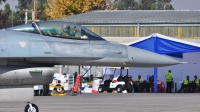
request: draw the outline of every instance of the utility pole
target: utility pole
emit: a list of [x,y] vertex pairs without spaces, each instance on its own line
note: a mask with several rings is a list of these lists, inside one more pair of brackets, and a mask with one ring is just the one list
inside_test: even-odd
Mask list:
[[13,9],[12,11],[12,27],[13,25]]
[[37,18],[37,0],[34,0],[34,19],[33,17],[34,20],[32,21],[36,22]]
[[36,20],[35,19],[35,14],[33,10],[32,12],[32,21]]
[[27,12],[28,10],[26,8],[25,13],[25,24],[29,23],[28,22],[28,13]]
[[26,9],[24,10],[23,8],[23,12],[25,12],[25,18],[24,19],[26,25],[28,22],[28,12],[33,12],[31,11]]
[[[38,4],[37,0],[33,0],[34,2],[34,9],[33,10],[23,9],[23,12],[25,12],[25,17],[24,20],[26,25],[28,22],[28,12],[31,12],[32,14],[32,20],[29,20],[35,22],[37,21],[37,11],[38,13],[37,8],[37,2]],[[12,22],[12,24],[13,24],[13,23]]]
[[[13,8],[12,10],[12,27],[13,25]],[[12,2],[12,8],[13,6],[13,0]]]

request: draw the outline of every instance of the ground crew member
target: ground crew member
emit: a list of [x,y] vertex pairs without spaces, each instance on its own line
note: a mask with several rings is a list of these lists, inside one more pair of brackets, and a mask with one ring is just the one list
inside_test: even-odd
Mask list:
[[136,82],[140,83],[143,82],[143,78],[142,80],[141,75],[138,75],[138,79],[137,77]]
[[144,88],[139,85],[141,84],[138,84],[143,82],[143,78],[142,80],[141,75],[138,75],[138,79],[137,77],[136,82],[137,83],[136,88],[134,86],[134,92],[136,90],[138,92],[143,92],[143,90]]
[[197,86],[199,86],[199,80],[195,74],[194,79],[194,81]]
[[183,82],[181,88],[178,92],[179,94],[184,88],[184,92],[189,91],[190,93],[189,86],[189,76],[187,76],[185,80]]
[[199,80],[195,74],[194,79],[191,85],[192,89],[192,93],[193,91],[194,93],[199,86]]
[[173,79],[172,74],[170,69],[166,74],[165,76],[166,80],[167,86],[166,92],[169,93],[171,93],[172,87],[172,81]]

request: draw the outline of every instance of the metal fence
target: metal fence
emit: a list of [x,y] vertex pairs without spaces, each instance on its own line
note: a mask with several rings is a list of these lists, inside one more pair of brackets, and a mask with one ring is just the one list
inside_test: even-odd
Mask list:
[[94,25],[92,26],[86,25],[86,27],[99,35],[103,36],[104,37],[145,37],[150,35],[154,33],[158,33],[172,37],[179,38],[200,38],[200,25],[196,24],[192,25],[177,25],[173,24],[171,25],[134,25],[124,25],[126,26],[121,25],[117,26],[117,25],[110,26],[102,25]]

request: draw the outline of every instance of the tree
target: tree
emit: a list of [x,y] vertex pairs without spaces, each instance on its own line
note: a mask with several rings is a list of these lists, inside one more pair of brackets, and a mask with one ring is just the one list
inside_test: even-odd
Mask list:
[[40,2],[38,4],[38,11],[39,9],[38,15],[38,19],[45,21],[47,20],[45,10],[44,12],[45,8],[45,3],[48,1],[46,0],[40,0]]
[[[20,17],[18,12],[13,11],[13,15],[12,13],[12,9],[11,11],[10,6],[7,2],[7,4],[5,4],[4,9],[2,12],[2,14],[7,15],[8,16],[7,21],[7,23],[10,23],[5,26],[7,27],[11,27],[13,24],[13,26],[21,24],[25,24],[24,23],[23,21],[19,21],[20,19],[19,20]],[[12,21],[13,19],[13,23],[12,25]],[[5,15],[4,18],[6,18]]]
[[6,5],[5,3],[4,9],[4,13],[9,14],[11,13],[10,5],[7,3]]
[[141,0],[141,4],[142,4],[141,10],[155,10],[155,6],[156,0]]
[[0,29],[6,28],[12,25],[11,24],[11,23],[8,18],[8,15],[2,12],[4,11],[0,10]]
[[170,4],[171,0],[157,0],[157,9],[160,10],[174,10],[173,6]]
[[[25,10],[28,10],[28,19],[29,21],[27,22],[32,22],[32,12],[34,8],[34,4],[33,0],[18,0],[18,6],[16,6],[17,11],[16,12],[15,11],[13,15],[15,16],[14,21],[14,25],[24,24],[25,22],[24,23],[25,15]],[[45,8],[44,5],[46,2],[46,0],[38,0],[37,7],[37,19],[44,21],[46,20],[46,15],[44,11]]]
[[69,16],[76,14],[78,14],[86,12],[93,10],[100,10],[109,9],[109,5],[108,7],[107,2],[108,4],[107,0],[94,0],[96,1],[92,0],[47,0],[47,3],[45,5],[46,9],[45,10],[46,16],[47,14],[47,19],[55,19],[64,17]]
[[136,9],[137,5],[137,1],[136,3],[135,0],[115,0],[114,5],[113,3],[113,7],[114,9],[123,10],[132,10]]
[[115,4],[114,2],[113,7],[114,9],[125,10],[174,10],[173,6],[170,4],[171,0],[115,0]]
[[[24,22],[25,20],[25,10],[27,10],[31,11],[32,9],[31,8],[31,4],[33,4],[33,0],[18,0],[18,6],[16,6],[16,10],[17,10],[15,13],[16,17],[15,18],[15,22],[14,20],[15,25],[18,25],[26,23]],[[28,19],[31,19],[32,17],[32,16],[31,12],[28,12]]]
[[10,17],[11,15],[12,17],[11,13],[12,12],[10,8],[10,5],[7,3],[6,5],[5,3],[4,10],[3,12],[8,15],[9,15],[9,17],[10,18],[12,18]]
[[[46,0],[38,0],[37,7],[37,19],[42,21],[46,21],[46,13],[44,12],[45,8],[44,4],[48,1]],[[34,3],[32,2],[29,7],[29,10],[33,10],[34,8]]]
[[154,10],[156,7],[155,0],[115,0],[114,5],[113,3],[113,7],[114,9],[123,10]]
[[107,0],[106,7],[105,9],[107,10],[111,10],[113,7],[112,8],[113,2],[113,0]]
[[0,15],[1,19],[0,17],[1,23],[0,27],[3,28],[9,27],[12,26],[11,23],[11,18],[12,18],[10,6],[7,2],[7,4],[5,4],[4,9],[4,11],[1,10],[1,17]]

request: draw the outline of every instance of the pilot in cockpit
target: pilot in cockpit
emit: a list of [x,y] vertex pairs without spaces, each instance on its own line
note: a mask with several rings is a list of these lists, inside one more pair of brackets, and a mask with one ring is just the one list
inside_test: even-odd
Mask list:
[[69,37],[70,35],[70,26],[68,25],[63,25],[62,29],[63,31],[61,34],[62,38],[64,36],[65,37]]
[[88,39],[88,37],[86,31],[83,29],[78,27],[78,29],[75,25],[74,27],[69,25],[66,25],[66,24],[62,26],[62,31],[60,35],[62,37],[72,38],[83,39]]

